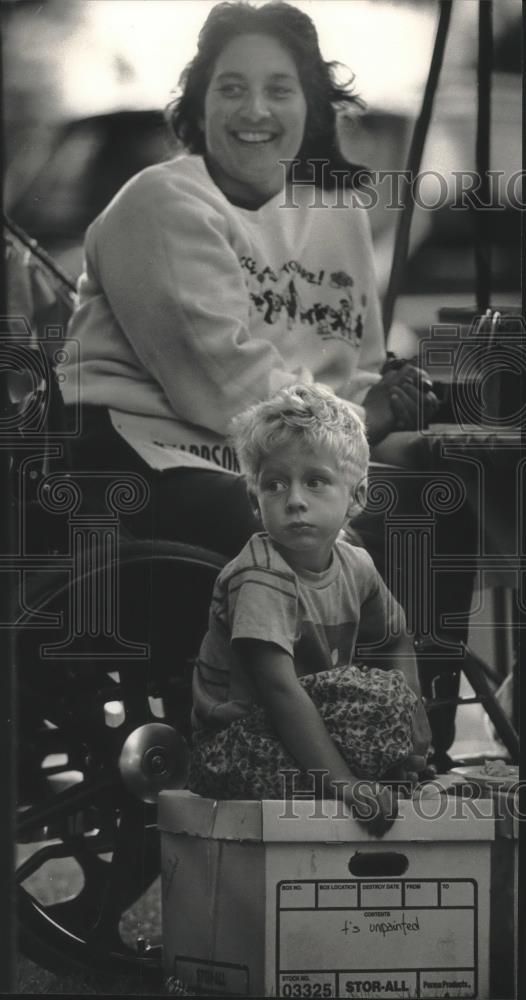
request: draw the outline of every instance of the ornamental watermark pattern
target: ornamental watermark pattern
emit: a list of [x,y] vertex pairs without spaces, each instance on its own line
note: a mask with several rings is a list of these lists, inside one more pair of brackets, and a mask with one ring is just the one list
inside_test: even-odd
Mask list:
[[310,190],[312,198],[307,204],[308,208],[346,209],[355,205],[373,210],[380,202],[386,210],[399,211],[411,200],[416,207],[429,211],[446,208],[458,212],[477,210],[501,212],[509,207],[522,212],[526,207],[526,171],[521,169],[509,174],[502,170],[488,170],[483,176],[472,170],[452,170],[448,174],[427,168],[414,174],[407,170],[372,170],[360,168],[354,170],[330,168],[328,159],[320,158],[308,160],[309,176],[300,176],[298,169],[301,161],[297,159],[280,159],[287,182],[283,189],[282,208],[300,209],[300,203],[296,200],[300,191]]
[[[493,818],[497,821],[522,821],[526,819],[525,781],[503,777],[494,781],[491,796],[484,792],[483,782],[473,778],[455,789],[451,786],[452,794],[447,794],[447,781],[431,779],[414,784],[402,781],[380,782],[362,779],[352,783],[341,780],[332,782],[333,795],[327,793],[324,786],[329,772],[323,769],[307,769],[305,773],[310,778],[311,790],[306,791],[298,769],[286,769],[279,772],[282,791],[280,819],[293,821],[309,819],[337,821],[360,820],[374,827],[374,821],[382,817],[391,821],[406,822],[413,817],[426,821],[435,821],[446,816],[453,821]],[[390,788],[392,792],[391,809],[382,812],[378,796],[384,788]],[[344,795],[352,790],[360,805],[348,805],[344,803]]]
[[[498,327],[478,316],[467,325],[435,324],[420,342],[417,363],[433,378],[443,378],[451,387],[452,432],[436,435],[421,422],[421,437],[433,458],[429,469],[370,467],[367,516],[383,525],[386,581],[405,607],[409,629],[433,647],[431,655],[462,659],[464,652],[455,637],[455,630],[468,624],[468,613],[460,614],[454,604],[454,583],[464,574],[475,575],[479,600],[475,618],[487,612],[482,628],[500,631],[508,628],[507,622],[497,620],[487,605],[487,579],[499,570],[514,574],[517,609],[525,610],[526,539],[524,521],[526,461],[519,457],[509,484],[494,474],[505,457],[516,454],[518,432],[524,424],[526,405],[517,389],[526,375],[526,342],[523,319],[516,315]],[[69,385],[68,427],[54,423],[53,411],[64,365],[73,373],[79,371],[80,343],[64,337],[64,329],[50,325],[36,343],[27,320],[19,317],[3,317],[0,338],[3,367],[11,386],[9,411],[0,418],[0,446],[14,451],[11,488],[18,519],[10,553],[0,554],[0,573],[16,575],[18,593],[16,620],[26,628],[57,627],[57,618],[31,606],[29,581],[53,570],[68,575],[71,600],[61,619],[64,631],[53,653],[46,642],[42,655],[59,655],[59,648],[73,656],[72,636],[105,635],[125,655],[147,656],[148,640],[129,646],[121,632],[119,605],[119,535],[122,516],[148,507],[150,491],[147,481],[135,473],[71,473],[66,460],[68,441],[81,435],[80,386]],[[464,510],[475,525],[476,538],[468,552],[447,551],[439,537],[450,516]],[[62,533],[62,543],[42,550],[42,533],[34,526],[45,519],[53,537]],[[504,550],[494,528],[506,504],[508,545]],[[88,504],[94,488],[104,493],[104,504],[95,514]],[[89,557],[93,571],[88,585],[80,567]],[[372,652],[379,657],[390,655],[379,642]],[[408,510],[405,500],[409,492],[419,500]],[[449,588],[453,596],[450,608],[442,597]],[[436,614],[437,594],[441,594],[441,619]]]
[[[0,419],[0,446],[12,455],[11,478],[12,504],[16,519],[9,552],[0,553],[0,576],[14,584],[13,620],[0,623],[0,627],[16,627],[20,634],[31,631],[50,638],[42,640],[39,650],[40,660],[148,660],[150,649],[148,641],[131,641],[123,635],[121,624],[121,516],[142,511],[151,499],[149,483],[137,473],[72,472],[67,459],[68,443],[81,435],[80,389],[73,393],[67,425],[56,416],[62,405],[59,386],[64,377],[59,368],[80,358],[80,345],[74,340],[64,341],[64,328],[50,325],[38,341],[33,337],[29,323],[24,317],[4,317],[1,321],[0,350],[3,371],[8,381],[10,406]],[[93,504],[93,493],[104,496],[101,504]]]

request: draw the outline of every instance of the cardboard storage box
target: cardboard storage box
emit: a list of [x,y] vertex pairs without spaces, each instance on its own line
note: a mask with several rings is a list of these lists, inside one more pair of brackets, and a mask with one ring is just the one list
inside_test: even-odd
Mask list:
[[373,838],[336,803],[264,801],[260,802],[212,801],[184,792],[162,792],[158,803],[162,846],[163,931],[165,972],[195,994],[253,997],[455,997],[489,998],[489,933],[490,851],[494,833],[491,801],[480,804],[475,816],[468,803],[443,795],[400,803],[400,818],[382,839]]
[[504,793],[495,792],[493,796],[495,815],[495,838],[491,853],[490,981],[490,996],[496,1000],[515,1000],[518,996],[518,863],[519,824],[518,799]]

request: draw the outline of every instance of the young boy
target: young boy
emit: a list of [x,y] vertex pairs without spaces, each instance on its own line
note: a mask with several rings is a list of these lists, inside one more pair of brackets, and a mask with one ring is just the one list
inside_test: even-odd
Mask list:
[[[368,787],[368,816],[364,810],[364,785],[359,779],[376,779],[423,748],[429,731],[422,704],[412,644],[407,637],[403,612],[381,580],[367,552],[341,539],[344,522],[365,503],[369,451],[363,424],[351,406],[321,385],[296,385],[236,417],[233,428],[237,455],[265,530],[253,536],[239,555],[221,571],[213,593],[208,629],[194,670],[193,701],[194,746],[189,788],[201,794],[221,798],[280,798],[292,773],[294,790],[312,790],[341,798],[381,833],[391,824],[393,804],[388,788]],[[385,669],[353,663],[355,647],[364,647]],[[423,737],[420,747],[414,745],[415,723]]]

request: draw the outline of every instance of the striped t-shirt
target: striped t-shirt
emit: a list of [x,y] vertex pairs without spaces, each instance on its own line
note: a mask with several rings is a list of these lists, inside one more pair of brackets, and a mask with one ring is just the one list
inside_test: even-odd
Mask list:
[[334,545],[332,562],[325,572],[293,571],[276,549],[269,535],[263,532],[252,536],[239,555],[222,570],[216,582],[211,604],[208,631],[202,643],[193,678],[193,726],[197,729],[218,729],[249,713],[257,698],[256,689],[250,674],[250,664],[243,663],[233,640],[252,639],[275,644],[293,657],[297,676],[350,665],[356,646],[379,644],[405,626],[403,613],[377,572],[370,556],[365,550],[338,540]]

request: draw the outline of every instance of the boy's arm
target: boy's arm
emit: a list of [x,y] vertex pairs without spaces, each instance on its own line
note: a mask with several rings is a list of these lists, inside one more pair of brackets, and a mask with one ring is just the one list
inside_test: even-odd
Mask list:
[[[291,656],[274,644],[247,640],[235,643],[245,662],[250,664],[250,674],[255,683],[260,702],[266,709],[282,743],[303,770],[312,769],[327,770],[327,783],[337,781],[347,782],[350,788],[359,780],[351,771],[335,746],[320,715],[308,694],[298,681]],[[327,788],[328,794],[332,796],[335,790]]]
[[[417,664],[413,641],[405,629],[399,634],[388,638],[382,645],[381,658],[376,661],[376,665],[385,669],[398,669],[404,676],[408,684],[417,696],[421,699],[421,687],[417,668]],[[364,657],[364,661],[372,663],[374,659],[374,655],[371,659]]]
[[[383,669],[398,669],[404,676],[407,682],[418,698],[413,725],[414,745],[414,754],[408,762],[407,771],[419,773],[424,771],[432,735],[426,711],[422,699],[421,689],[413,640],[407,631],[405,617],[402,609],[397,604],[381,579],[377,578],[377,593],[364,605],[361,625],[362,641],[382,639],[380,655],[375,656],[374,647],[370,655],[359,653],[359,659],[371,666],[377,666]],[[395,633],[390,633],[387,637],[382,633],[396,625]]]
[[357,658],[370,666],[377,666],[382,669],[396,668],[402,672],[408,684],[420,700],[421,691],[413,640],[408,633],[405,613],[375,568],[371,556],[364,551],[360,550],[366,597],[361,606],[359,630],[356,643]]
[[[422,699],[421,688],[418,673],[414,644],[408,633],[404,630],[401,634],[390,639],[382,651],[388,651],[390,655],[387,663],[389,669],[398,669],[404,676],[408,684],[417,696],[418,700],[414,720],[414,740],[413,744],[414,754],[419,760],[414,762],[415,771],[423,770],[431,741],[431,731],[426,711]],[[387,664],[384,659],[383,665]]]
[[280,740],[302,770],[318,770],[324,772],[322,787],[326,796],[341,798],[347,805],[356,807],[368,802],[369,812],[374,814],[369,824],[371,831],[381,835],[392,825],[395,813],[388,789],[381,789],[376,796],[367,796],[360,800],[359,779],[351,771],[333,742],[320,715],[308,694],[298,681],[291,656],[274,644],[251,640],[237,640],[236,648],[247,665],[255,684],[260,701],[266,709]]

